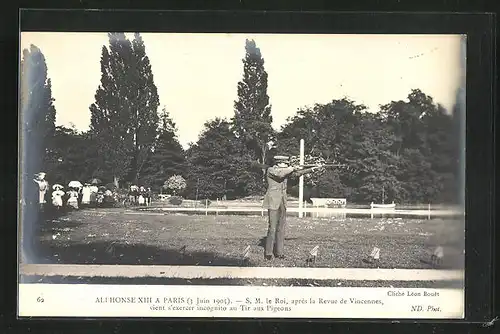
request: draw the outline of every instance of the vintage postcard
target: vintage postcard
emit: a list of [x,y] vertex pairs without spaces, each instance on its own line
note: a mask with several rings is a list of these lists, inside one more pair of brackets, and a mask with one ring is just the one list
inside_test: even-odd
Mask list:
[[464,291],[465,59],[466,35],[393,35],[217,34],[101,32],[22,32],[20,38],[19,153],[19,317],[164,317],[460,319],[464,317]]

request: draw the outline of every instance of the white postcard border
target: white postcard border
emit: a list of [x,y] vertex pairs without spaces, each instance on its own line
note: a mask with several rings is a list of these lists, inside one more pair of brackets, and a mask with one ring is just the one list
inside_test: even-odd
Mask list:
[[220,318],[336,318],[433,319],[464,319],[464,289],[385,288],[351,287],[298,287],[234,286],[132,285],[40,284],[19,284],[19,298],[18,309],[20,317],[127,317]]

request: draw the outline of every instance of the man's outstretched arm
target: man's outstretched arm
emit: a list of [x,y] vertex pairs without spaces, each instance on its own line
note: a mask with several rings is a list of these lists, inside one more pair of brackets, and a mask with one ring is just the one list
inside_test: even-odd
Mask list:
[[309,168],[303,169],[295,170],[292,175],[292,176],[297,177],[299,177],[305,174],[311,173],[319,167],[315,167],[317,166]]
[[268,168],[268,172],[270,176],[281,179],[286,177],[295,171],[295,168],[293,167],[273,167],[275,166]]

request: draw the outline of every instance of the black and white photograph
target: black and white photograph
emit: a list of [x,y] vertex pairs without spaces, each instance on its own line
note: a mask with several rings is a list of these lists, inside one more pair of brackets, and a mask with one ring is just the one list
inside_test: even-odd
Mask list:
[[[435,318],[464,318],[465,196],[465,35],[356,34],[162,33],[140,32],[27,32],[20,34],[19,115],[19,261],[20,313],[30,316],[51,315],[188,317]],[[69,295],[76,296],[75,308],[62,306]]]

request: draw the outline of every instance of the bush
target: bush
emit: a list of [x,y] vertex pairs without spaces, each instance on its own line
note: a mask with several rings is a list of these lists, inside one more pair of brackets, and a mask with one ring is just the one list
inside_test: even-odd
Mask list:
[[113,190],[117,189],[116,188],[115,184],[113,183],[109,183],[105,185],[106,189]]
[[174,175],[169,178],[169,179],[165,181],[163,188],[173,193],[173,195],[175,195],[183,191],[186,187],[186,181],[182,176],[178,175]]
[[113,196],[109,196],[105,195],[104,198],[104,202],[106,205],[111,207],[114,206],[115,202],[116,202],[114,197]]
[[127,190],[125,189],[116,189],[113,193],[113,195],[115,199],[114,207],[124,207],[125,203],[125,202],[128,198]]
[[209,206],[211,204],[211,200],[207,199],[204,199],[199,202],[204,206]]
[[181,205],[183,201],[182,197],[176,196],[172,196],[168,199],[170,204],[175,205]]

